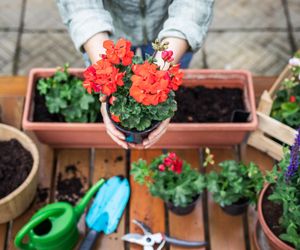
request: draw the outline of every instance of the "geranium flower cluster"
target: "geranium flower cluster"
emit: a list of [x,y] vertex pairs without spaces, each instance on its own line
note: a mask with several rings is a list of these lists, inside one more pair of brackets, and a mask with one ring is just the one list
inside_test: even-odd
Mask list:
[[[135,129],[142,131],[151,126],[152,122],[159,122],[173,116],[177,108],[174,93],[182,83],[183,74],[180,70],[180,64],[175,65],[171,62],[174,60],[172,51],[167,49],[167,43],[161,43],[158,41],[153,42],[154,55],[148,57],[144,61],[140,56],[135,56],[131,48],[131,42],[124,39],[119,39],[116,44],[110,40],[106,40],[102,45],[106,50],[105,54],[100,55],[100,60],[87,68],[84,73],[84,79],[83,86],[87,89],[88,93],[99,93],[108,96],[110,116],[113,121],[121,124],[124,128]],[[160,55],[164,63],[170,64],[170,67],[166,70],[161,69],[156,63],[155,55]],[[158,50],[162,53],[157,54]]]
[[162,171],[170,170],[178,174],[180,174],[182,171],[183,162],[174,152],[170,152],[163,161],[163,163],[158,166],[158,168],[161,172]]
[[[134,54],[130,49],[131,47],[131,43],[125,39],[121,39],[115,44],[110,40],[105,41],[103,45],[106,50],[106,54],[102,55],[100,60],[86,69],[84,73],[85,80],[83,84],[89,93],[95,92],[110,96],[117,91],[119,86],[123,86],[124,82],[123,78],[127,75],[132,82],[132,84],[129,89],[129,93],[137,102],[147,106],[150,105],[156,105],[166,101],[171,90],[176,91],[182,82],[183,73],[179,69],[179,65],[173,65],[167,70],[160,70],[158,66],[153,62],[153,58],[147,60],[141,64],[134,64],[132,61]],[[162,59],[168,62],[172,62],[173,51],[162,51]],[[128,72],[128,67],[132,69]]]

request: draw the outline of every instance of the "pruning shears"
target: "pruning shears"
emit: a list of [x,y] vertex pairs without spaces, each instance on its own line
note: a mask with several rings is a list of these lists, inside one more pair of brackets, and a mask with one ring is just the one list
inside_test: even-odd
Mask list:
[[207,242],[203,241],[187,241],[174,238],[168,236],[162,233],[152,233],[152,231],[147,225],[142,222],[137,220],[136,220],[131,221],[135,224],[143,231],[144,235],[139,234],[135,233],[131,233],[127,234],[122,237],[122,240],[132,243],[144,246],[144,250],[154,250],[154,245],[158,243],[158,246],[156,250],[162,250],[166,243],[178,246],[189,248],[196,248],[203,247],[207,246]]

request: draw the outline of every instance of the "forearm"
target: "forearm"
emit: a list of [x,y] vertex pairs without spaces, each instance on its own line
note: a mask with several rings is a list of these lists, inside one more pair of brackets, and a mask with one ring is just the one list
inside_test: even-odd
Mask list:
[[86,42],[83,46],[88,55],[90,59],[93,64],[97,62],[98,61],[100,57],[99,55],[101,54],[105,54],[105,50],[103,47],[103,42],[108,39],[109,39],[108,34],[107,32],[101,32],[96,34],[86,41]]
[[[168,49],[166,50],[172,50],[174,59],[173,63],[177,64],[185,53],[188,50],[189,46],[186,40],[184,39],[173,37],[164,38],[162,42],[169,42]],[[169,66],[169,64],[164,62],[161,57],[161,52],[160,52],[156,54],[157,64],[161,66],[165,65],[164,69],[167,69]]]

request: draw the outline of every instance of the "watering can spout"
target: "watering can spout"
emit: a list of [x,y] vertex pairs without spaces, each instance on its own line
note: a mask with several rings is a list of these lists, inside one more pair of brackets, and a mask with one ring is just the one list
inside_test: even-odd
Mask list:
[[74,210],[77,217],[79,219],[84,212],[85,209],[89,203],[91,199],[95,194],[98,190],[103,184],[105,181],[104,179],[100,179],[96,184],[92,186],[89,190],[84,196],[79,203],[75,206]]

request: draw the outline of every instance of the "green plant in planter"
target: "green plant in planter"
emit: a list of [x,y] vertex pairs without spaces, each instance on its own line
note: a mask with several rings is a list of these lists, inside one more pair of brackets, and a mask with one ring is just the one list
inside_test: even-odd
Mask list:
[[294,58],[290,59],[289,64],[291,68],[292,76],[285,79],[282,83],[282,87],[276,93],[276,97],[273,103],[271,114],[272,117],[296,129],[300,124],[300,65],[300,53],[296,53]]
[[170,202],[177,207],[185,207],[194,201],[205,188],[205,178],[196,170],[191,168],[189,164],[182,160],[174,153],[167,153],[169,154],[164,154],[156,158],[148,165],[146,161],[141,159],[132,164],[132,168],[131,173],[134,177],[135,181],[142,185],[146,185],[152,195],[160,198],[166,202]]
[[43,78],[39,79],[37,86],[40,95],[45,96],[46,106],[50,114],[62,114],[66,122],[95,122],[100,109],[100,106],[97,95],[90,95],[87,93],[82,85],[83,81],[79,78],[70,74],[68,71],[68,64],[65,64],[63,69],[58,69],[53,76],[47,78]]
[[300,175],[299,160],[300,138],[300,134],[298,129],[298,134],[295,140],[294,144],[290,151],[288,148],[284,148],[284,157],[276,167],[275,165],[271,172],[268,172],[266,177],[268,182],[272,184],[272,194],[267,198],[275,203],[282,205],[282,215],[279,221],[279,223],[283,229],[283,233],[279,237],[283,240],[292,244],[299,250],[300,248]]
[[220,163],[221,170],[219,173],[212,171],[206,176],[207,186],[208,191],[212,193],[214,201],[223,207],[236,203],[239,201],[244,199],[249,200],[250,204],[255,204],[257,200],[257,196],[261,190],[263,186],[264,181],[263,176],[258,166],[251,162],[247,165],[237,162],[233,160],[228,160]]

